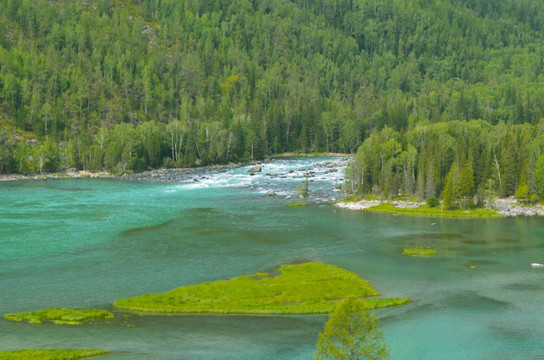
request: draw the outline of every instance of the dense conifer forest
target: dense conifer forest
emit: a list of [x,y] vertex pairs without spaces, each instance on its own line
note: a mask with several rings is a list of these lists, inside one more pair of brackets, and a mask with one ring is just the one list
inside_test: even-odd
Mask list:
[[374,193],[385,197],[414,196],[424,198],[441,195],[449,206],[471,207],[490,194],[518,197],[529,202],[544,198],[544,3],[539,0],[197,0],[64,0],[0,0],[0,174],[57,171],[68,168],[125,172],[161,167],[186,167],[255,159],[280,152],[358,152],[350,169],[348,190],[358,193]]

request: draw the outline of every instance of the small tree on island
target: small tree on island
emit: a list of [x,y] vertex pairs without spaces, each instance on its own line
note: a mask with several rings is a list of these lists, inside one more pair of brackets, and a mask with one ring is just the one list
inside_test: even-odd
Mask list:
[[383,331],[379,326],[379,320],[373,315],[368,313],[364,300],[358,299],[355,295],[351,295],[338,304],[336,308],[325,325],[324,332],[319,334],[317,345],[317,349],[314,354],[316,360],[342,360],[346,359],[361,360],[376,360],[389,359],[389,350],[384,341]]
[[308,178],[309,178],[308,172],[306,172],[305,175],[305,179],[302,185],[300,185],[296,186],[298,193],[298,195],[304,197],[304,198],[308,197],[309,191],[309,182]]

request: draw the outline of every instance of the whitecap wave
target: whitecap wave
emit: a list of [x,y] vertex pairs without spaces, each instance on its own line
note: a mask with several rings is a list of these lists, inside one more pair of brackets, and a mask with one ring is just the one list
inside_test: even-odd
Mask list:
[[274,190],[277,195],[284,196],[297,195],[297,186],[304,183],[307,176],[311,193],[329,193],[335,187],[343,183],[347,160],[342,158],[293,158],[291,159],[280,159],[258,164],[261,168],[261,172],[250,172],[252,165],[221,171],[214,170],[204,171],[178,184],[173,188],[178,190],[185,189],[226,188],[248,188],[264,195],[268,190]]

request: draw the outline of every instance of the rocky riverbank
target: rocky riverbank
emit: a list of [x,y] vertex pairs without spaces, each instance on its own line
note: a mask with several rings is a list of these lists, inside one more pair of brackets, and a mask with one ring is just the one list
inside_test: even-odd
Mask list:
[[12,181],[27,180],[56,179],[67,178],[112,178],[116,176],[107,172],[91,172],[83,170],[82,171],[72,170],[66,170],[65,172],[55,173],[51,173],[31,174],[27,175],[19,174],[6,174],[0,175],[0,182]]
[[517,200],[513,197],[502,199],[497,199],[491,204],[485,204],[490,208],[495,209],[501,214],[508,217],[517,216],[544,216],[544,208],[542,204],[537,205],[521,206],[517,204]]
[[[135,173],[126,173],[122,175],[116,175],[103,171],[99,172],[81,171],[70,169],[57,173],[48,173],[24,175],[20,174],[12,174],[0,175],[0,181],[9,181],[47,179],[70,178],[118,178],[129,181],[172,183],[187,181],[199,181],[205,179],[209,174],[226,172],[231,169],[252,165],[254,166],[247,171],[251,173],[261,172],[261,167],[270,162],[275,158],[265,158],[264,160],[238,163],[233,163],[203,167],[187,168],[164,168]],[[347,157],[340,161],[326,161],[318,166],[329,169],[326,172],[337,172],[346,165]],[[267,173],[265,175],[271,178],[278,177],[285,177],[281,174]],[[276,157],[279,159],[289,157],[290,154],[286,154]],[[316,175],[310,170],[307,175],[311,178]],[[337,154],[328,154],[327,157],[332,157]],[[303,176],[306,169],[300,169]]]
[[424,202],[395,201],[368,200],[361,200],[357,202],[339,202],[335,204],[335,206],[346,209],[353,210],[363,210],[374,206],[379,205],[386,203],[389,203],[393,205],[398,208],[416,208],[425,204]]
[[[487,208],[496,209],[498,213],[504,215],[505,217],[522,216],[544,216],[544,206],[540,205],[520,206],[514,197],[502,199],[497,199],[491,204],[486,203]],[[389,203],[393,205],[397,208],[416,208],[425,204],[424,202],[392,201],[391,202],[378,200],[363,200],[356,202],[339,202],[334,205],[337,207],[350,210],[363,210],[378,205]]]
[[166,183],[174,183],[194,179],[192,180],[197,181],[205,176],[203,172],[214,172],[216,173],[225,172],[231,169],[248,165],[250,163],[239,163],[237,164],[232,163],[225,165],[218,165],[206,167],[194,168],[185,168],[159,169],[136,173],[122,175],[120,179],[131,181],[155,182]]

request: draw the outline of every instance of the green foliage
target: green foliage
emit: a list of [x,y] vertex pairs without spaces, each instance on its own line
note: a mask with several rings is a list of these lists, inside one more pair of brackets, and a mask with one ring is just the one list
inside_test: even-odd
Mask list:
[[537,194],[533,192],[528,184],[523,182],[524,183],[521,183],[516,191],[515,195],[518,201],[519,202],[523,204],[535,203],[538,199],[538,198]]
[[305,179],[302,185],[300,185],[296,187],[297,189],[298,195],[303,197],[305,198],[308,196],[309,192],[309,179],[308,172],[306,172],[305,175]]
[[49,321],[56,324],[69,325],[78,325],[90,320],[97,320],[110,319],[114,317],[114,315],[106,310],[94,309],[76,309],[54,308],[48,308],[39,311],[16,313],[5,314],[4,317],[6,320],[17,321],[26,321],[31,324],[40,324],[45,321]]
[[407,197],[414,196],[421,199],[442,195],[444,208],[449,209],[461,208],[472,209],[476,205],[483,206],[484,199],[490,200],[495,196],[512,196],[521,183],[527,183],[531,194],[538,193],[540,179],[544,179],[544,171],[537,171],[538,158],[543,151],[544,127],[540,124],[513,125],[502,123],[492,125],[480,120],[470,121],[451,121],[447,123],[419,124],[405,132],[397,132],[388,128],[372,133],[362,144],[346,172],[346,184],[345,189],[356,195],[376,195],[382,198]]
[[351,195],[346,198],[338,201],[343,202],[358,202],[364,199],[360,196],[356,195]]
[[297,203],[292,203],[287,206],[291,207],[303,207],[308,205],[308,203],[304,202],[301,202]]
[[434,197],[431,197],[427,199],[427,206],[430,208],[434,208],[439,206],[440,204],[440,202],[438,198]]
[[539,196],[542,201],[544,201],[544,155],[541,155],[538,159],[537,163],[536,164],[535,174],[536,180],[536,188]]
[[419,256],[426,257],[433,256],[437,254],[437,250],[436,249],[426,248],[428,249],[420,248],[404,248],[402,253],[403,255],[412,256]]
[[[519,185],[520,160],[526,148],[518,137],[505,142],[503,132],[505,126],[532,126],[531,136],[543,133],[538,126],[544,112],[544,68],[540,62],[544,53],[543,2],[535,0],[503,0],[498,7],[485,2],[436,0],[424,1],[279,1],[258,2],[149,0],[119,1],[0,1],[0,55],[0,121],[7,123],[0,132],[0,173],[35,172],[69,168],[118,172],[168,166],[193,166],[261,158],[270,153],[340,151],[354,154],[360,144],[374,137],[359,158],[365,161],[364,172],[354,171],[353,192],[377,192],[387,198],[403,194],[427,198],[441,193],[450,164],[457,160],[461,179],[470,179],[469,167],[464,176],[465,156],[474,155],[474,190],[494,176],[499,196],[513,195]],[[499,129],[496,134],[480,133],[488,141],[474,145],[473,131],[420,132],[408,142],[401,138],[425,123],[438,127],[457,121],[477,120]],[[459,205],[469,207],[470,195],[460,195]],[[470,190],[470,182],[462,181],[460,190]],[[384,129],[395,136],[381,136]],[[537,159],[530,159],[529,167],[533,168]],[[491,169],[496,156],[498,167]],[[48,138],[52,145],[44,146]]]
[[4,351],[0,351],[0,359],[11,360],[74,360],[104,355],[109,353],[108,351],[97,349],[71,350],[69,349],[52,349],[50,350],[40,349],[38,350],[26,350]]
[[[113,304],[117,308],[126,310],[159,313],[207,313],[230,314],[300,314],[327,313],[333,310],[337,301],[350,294],[355,294],[360,297],[370,297],[380,295],[368,282],[360,278],[355,274],[336,266],[310,262],[299,265],[283,265],[277,270],[271,273],[258,273],[253,275],[237,277],[227,281],[218,281],[192,286],[186,286],[160,294],[146,295],[119,300]],[[377,308],[387,306],[402,305],[410,299],[373,299],[368,301],[368,308]]]
[[398,208],[391,204],[382,204],[367,208],[363,211],[371,212],[401,215],[429,217],[460,218],[500,218],[504,216],[500,214],[494,209],[480,208],[468,210],[462,209],[449,210],[438,207],[433,208],[426,206],[421,206],[417,208]]
[[373,315],[368,313],[367,307],[364,301],[359,299],[354,295],[350,295],[337,305],[334,311],[330,315],[323,332],[318,335],[317,348],[315,352],[315,360],[338,360],[342,359],[365,360],[372,360],[389,359],[389,350],[384,339],[383,331],[379,326],[379,320]]

